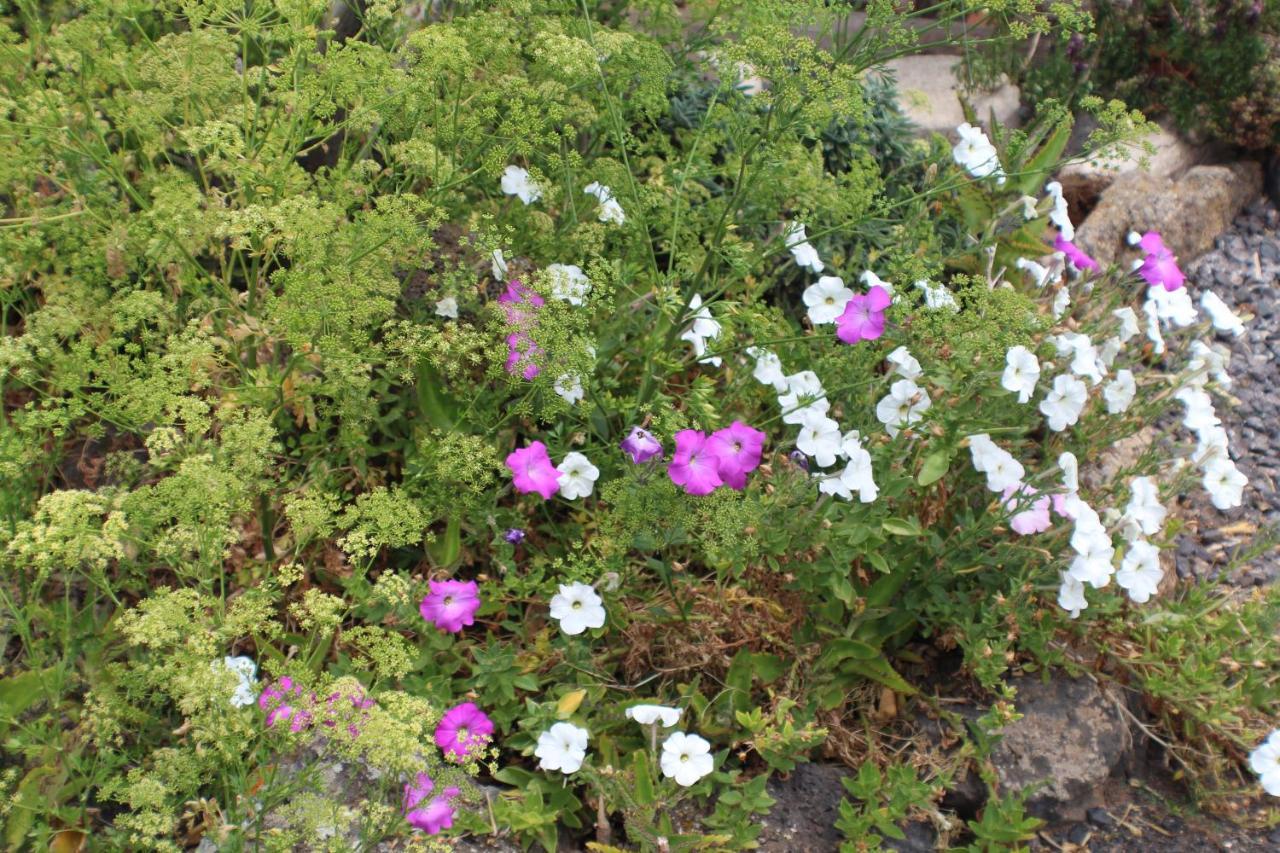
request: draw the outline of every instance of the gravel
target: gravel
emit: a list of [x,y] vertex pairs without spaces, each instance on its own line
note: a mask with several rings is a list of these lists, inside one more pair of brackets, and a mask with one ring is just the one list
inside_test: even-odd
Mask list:
[[1280,474],[1280,294],[1280,213],[1271,201],[1262,200],[1245,209],[1216,241],[1213,249],[1185,267],[1195,299],[1205,289],[1212,289],[1240,314],[1253,314],[1244,334],[1237,337],[1219,334],[1218,341],[1230,348],[1233,405],[1218,404],[1218,413],[1229,435],[1238,467],[1250,479],[1243,506],[1226,512],[1215,509],[1201,489],[1181,498],[1184,517],[1192,520],[1178,545],[1176,562],[1180,575],[1213,580],[1224,579],[1241,586],[1263,585],[1280,578],[1280,495],[1276,492]]

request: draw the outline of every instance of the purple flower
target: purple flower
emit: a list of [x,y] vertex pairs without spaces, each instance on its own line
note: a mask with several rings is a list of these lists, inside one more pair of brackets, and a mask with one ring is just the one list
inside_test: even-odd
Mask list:
[[406,783],[404,791],[404,808],[406,820],[415,828],[433,835],[451,827],[454,814],[454,810],[448,800],[459,795],[461,791],[456,787],[449,787],[444,789],[438,797],[428,798],[435,786],[425,773],[418,773],[414,782]]
[[1101,268],[1096,261],[1072,242],[1064,239],[1060,234],[1055,237],[1054,246],[1055,250],[1063,253],[1071,264],[1079,271],[1096,271]]
[[559,490],[558,481],[564,475],[551,464],[545,445],[539,441],[535,441],[523,448],[514,451],[506,457],[506,464],[513,474],[513,483],[517,491],[521,493],[537,492],[545,499],[550,499]]
[[505,541],[513,545],[519,544],[527,537],[523,530],[516,528],[509,528],[503,535]]
[[633,426],[631,432],[620,444],[621,449],[631,456],[633,463],[637,464],[645,462],[662,454],[663,450],[662,444],[648,431],[638,426]]
[[765,433],[736,420],[730,426],[716,431],[707,439],[706,450],[716,458],[720,477],[725,484],[736,490],[745,489],[747,474],[756,469],[760,463]]
[[443,580],[445,581],[429,581],[430,592],[420,602],[420,613],[425,620],[443,631],[454,633],[461,632],[464,626],[474,625],[474,616],[481,603],[478,593],[478,585],[473,581]]
[[788,455],[791,462],[807,472],[809,469],[809,463],[808,458],[802,451],[794,450]]
[[675,451],[667,472],[672,482],[683,487],[689,495],[707,495],[723,484],[719,469],[718,459],[706,448],[708,439],[701,431],[686,429],[675,433]]
[[1151,286],[1163,286],[1166,291],[1176,291],[1184,285],[1185,277],[1177,264],[1177,259],[1164,243],[1161,236],[1156,232],[1147,232],[1135,244],[1146,254],[1138,273]]
[[888,291],[878,285],[873,285],[865,295],[856,295],[849,300],[844,311],[836,320],[838,338],[845,343],[854,344],[862,340],[872,340],[881,336],[885,326],[885,311],[892,301]]
[[434,737],[436,743],[448,757],[458,761],[463,761],[483,749],[488,742],[495,729],[493,722],[473,703],[467,702],[458,705],[446,712],[435,730]]
[[260,709],[266,712],[265,725],[269,728],[274,726],[276,722],[292,719],[291,731],[299,731],[310,722],[311,716],[305,711],[298,712],[292,703],[298,701],[303,695],[302,688],[288,676],[283,676],[273,685],[268,685],[259,697],[258,702]]

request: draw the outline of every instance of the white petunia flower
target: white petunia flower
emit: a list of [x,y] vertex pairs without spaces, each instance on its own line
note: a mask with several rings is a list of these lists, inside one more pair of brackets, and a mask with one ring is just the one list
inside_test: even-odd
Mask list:
[[1126,538],[1133,540],[1143,536],[1154,536],[1162,530],[1167,514],[1166,508],[1160,503],[1157,485],[1149,477],[1141,476],[1132,479],[1130,483],[1131,496],[1120,522],[1121,531]]
[[546,269],[552,297],[576,306],[584,304],[585,298],[591,289],[591,282],[578,265],[550,264]]
[[624,713],[626,717],[641,725],[654,725],[660,722],[663,727],[668,728],[674,726],[678,721],[682,713],[681,709],[667,706],[652,704],[639,704],[626,709]]
[[842,448],[842,435],[838,423],[823,413],[813,411],[807,412],[796,440],[796,445],[799,450],[815,460],[820,467],[827,467],[834,464]]
[[519,166],[509,165],[505,169],[501,179],[501,189],[505,194],[517,196],[526,206],[542,198],[542,190],[531,178],[527,170]]
[[1054,379],[1052,388],[1040,405],[1038,410],[1046,416],[1051,431],[1062,431],[1076,423],[1086,404],[1088,392],[1087,387],[1077,378],[1068,374],[1061,374]]
[[820,258],[816,249],[807,241],[806,226],[800,223],[789,223],[784,234],[784,241],[798,266],[809,269],[816,274],[823,272],[824,265]]
[[1197,446],[1191,457],[1192,461],[1203,468],[1216,459],[1230,460],[1229,449],[1229,437],[1225,429],[1218,425],[1205,428],[1197,432]]
[[834,276],[821,276],[816,282],[805,289],[802,296],[803,302],[808,308],[807,315],[813,325],[832,324],[844,312],[846,304],[854,295],[853,291],[844,285],[842,279]]
[[1079,492],[1078,461],[1073,452],[1065,451],[1058,456],[1058,465],[1063,473],[1063,485],[1069,495]]
[[1120,414],[1126,411],[1136,396],[1136,381],[1133,372],[1127,368],[1117,371],[1114,379],[1105,386],[1102,393],[1109,414]]
[[1201,295],[1200,302],[1201,306],[1209,316],[1215,329],[1238,336],[1244,332],[1244,323],[1221,298],[1213,290],[1205,290]]
[[602,599],[591,586],[580,582],[559,585],[559,591],[550,601],[550,616],[558,621],[562,631],[570,636],[580,634],[589,628],[598,628],[604,625],[606,617]]
[[1109,369],[1113,366],[1115,359],[1123,348],[1123,343],[1118,336],[1113,336],[1106,339],[1098,350],[1098,361],[1105,369]]
[[534,755],[539,758],[539,767],[544,770],[555,771],[571,774],[580,769],[585,759],[590,733],[585,729],[566,722],[558,722],[539,735]]
[[211,661],[211,669],[216,672],[222,669],[229,670],[235,674],[238,680],[236,687],[229,700],[233,707],[246,707],[252,705],[257,701],[258,695],[256,688],[256,663],[250,658],[246,656],[225,656],[222,661]]
[[805,370],[785,377],[787,391],[778,396],[778,403],[782,410],[782,420],[789,424],[802,424],[811,410],[820,414],[824,414],[830,409],[830,404],[825,395],[825,391],[817,375],[811,371]]
[[859,445],[850,446],[847,440],[842,452],[850,459],[843,471],[829,475],[818,474],[820,492],[851,500],[854,492],[858,492],[860,503],[872,503],[878,497],[878,488],[874,481],[870,454]]
[[1153,354],[1161,354],[1165,352],[1165,343],[1160,328],[1158,311],[1155,302],[1148,298],[1143,305],[1143,312],[1146,318],[1146,332],[1148,339],[1153,343]]
[[504,281],[508,273],[508,265],[501,249],[494,249],[491,255],[491,272],[494,279],[498,281]]
[[556,469],[563,475],[559,480],[559,494],[569,500],[590,496],[593,492],[595,482],[599,476],[599,469],[590,462],[582,453],[574,451],[568,453]]
[[435,314],[443,317],[455,319],[458,317],[458,304],[456,298],[451,295],[444,297],[437,302],[435,308]]
[[998,185],[1003,185],[1006,179],[995,148],[981,128],[974,127],[966,122],[957,127],[956,131],[959,139],[952,151],[953,160],[975,178],[996,177]]
[[917,359],[912,356],[906,346],[900,346],[886,356],[886,360],[892,367],[892,372],[906,379],[915,380],[920,378],[923,374],[922,368]]
[[1027,403],[1034,393],[1041,371],[1038,360],[1034,354],[1024,346],[1018,345],[1009,349],[1006,355],[1006,367],[1002,375],[1001,384],[1006,390],[1018,394],[1019,403]]
[[1076,521],[1076,526],[1070,541],[1076,555],[1069,567],[1068,573],[1082,583],[1087,583],[1096,588],[1102,588],[1108,585],[1114,572],[1114,548],[1110,538],[1093,513],[1091,521],[1088,514],[1081,515]]
[[1259,776],[1262,787],[1271,796],[1280,797],[1280,729],[1271,732],[1265,741],[1251,752],[1248,761],[1251,770]]
[[564,373],[557,378],[553,386],[554,392],[572,406],[583,399],[585,395],[580,376],[575,373]]
[[923,292],[926,309],[935,310],[947,309],[953,312],[959,312],[959,306],[951,291],[941,284],[935,285],[924,279],[915,281],[914,286]]
[[1080,612],[1088,607],[1083,584],[1068,573],[1062,572],[1057,601],[1060,607],[1069,612],[1072,619],[1078,618]]
[[1221,422],[1217,416],[1210,395],[1202,389],[1191,387],[1180,388],[1173,397],[1184,405],[1184,415],[1183,424],[1188,430],[1197,433],[1207,428],[1219,426]]
[[1190,347],[1191,357],[1188,362],[1187,369],[1192,375],[1187,381],[1194,385],[1202,386],[1211,378],[1225,388],[1231,386],[1232,380],[1226,369],[1230,358],[1230,351],[1218,344],[1209,345],[1200,340],[1195,340]]
[[1115,310],[1111,313],[1120,321],[1120,328],[1117,334],[1122,343],[1125,343],[1140,332],[1140,328],[1137,315],[1131,307],[1126,306]]
[[1248,484],[1248,480],[1228,457],[1215,457],[1205,464],[1203,470],[1204,474],[1203,483],[1211,498],[1212,505],[1221,510],[1226,510],[1240,506],[1243,502],[1243,490]]
[[1162,285],[1148,288],[1147,302],[1153,305],[1156,316],[1165,323],[1180,327],[1184,327],[1197,323],[1198,313],[1186,287],[1173,291],[1167,291]]
[[924,414],[931,406],[931,400],[928,392],[909,379],[901,379],[890,385],[890,392],[877,403],[876,410],[877,419],[885,426],[890,436],[896,437],[902,428],[908,428],[924,419]]
[[1101,382],[1104,377],[1104,372],[1095,346],[1086,334],[1067,332],[1051,338],[1056,347],[1059,356],[1072,355],[1072,360],[1068,368],[1076,375],[1089,379],[1095,385]]
[[873,286],[877,286],[883,289],[892,297],[896,297],[894,286],[890,283],[883,280],[873,271],[869,270],[866,270],[860,275],[859,280],[868,290]]
[[681,787],[690,787],[713,771],[714,767],[714,759],[710,752],[710,743],[698,735],[675,732],[663,742],[660,766],[665,777],[674,779]]
[[1139,604],[1146,603],[1157,591],[1158,586],[1163,577],[1163,571],[1160,564],[1158,548],[1145,540],[1138,539],[1131,542],[1116,575],[1117,584],[1126,591],[1131,601]]
[[1032,220],[1038,217],[1037,203],[1037,199],[1029,195],[1022,195],[1019,200],[1023,207],[1023,215],[1025,220]]
[[691,344],[699,362],[719,367],[723,360],[718,356],[705,356],[707,349],[705,340],[718,338],[722,330],[720,323],[713,318],[708,307],[703,305],[701,294],[694,294],[688,307],[694,311],[691,325],[680,337]]
[[1069,287],[1062,286],[1056,293],[1051,306],[1051,312],[1054,319],[1059,321],[1066,314],[1071,302]]
[[1068,204],[1063,195],[1061,182],[1053,181],[1047,184],[1045,188],[1046,192],[1053,201],[1053,205],[1049,212],[1049,220],[1058,227],[1063,239],[1069,242],[1074,240],[1075,232],[1068,211]]
[[1003,493],[1007,489],[1019,486],[1025,475],[1025,469],[1013,456],[990,440],[986,433],[968,436],[972,460],[975,470],[986,475],[988,489],[993,492]]
[[746,353],[754,359],[753,377],[762,384],[771,386],[779,393],[785,392],[787,387],[786,377],[783,371],[780,359],[774,352],[753,346],[746,349]]
[[1051,280],[1052,270],[1036,261],[1025,258],[1018,258],[1015,262],[1015,267],[1020,270],[1029,275],[1037,288],[1044,288]]
[[600,204],[597,213],[599,222],[621,224],[625,222],[625,214],[622,208],[613,195],[610,187],[603,185],[598,182],[593,182],[584,188],[584,193],[595,196]]

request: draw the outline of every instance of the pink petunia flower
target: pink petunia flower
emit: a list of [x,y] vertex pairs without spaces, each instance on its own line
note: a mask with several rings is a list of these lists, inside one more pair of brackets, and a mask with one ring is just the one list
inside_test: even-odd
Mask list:
[[1060,233],[1055,237],[1054,249],[1064,254],[1069,262],[1079,271],[1096,271],[1100,269],[1100,264],[1072,242],[1063,238]]
[[1038,491],[1032,487],[1024,484],[1017,484],[1004,488],[1003,497],[1007,511],[1014,512],[1029,499],[1033,499],[1030,507],[1014,514],[1010,521],[1010,527],[1016,532],[1022,535],[1029,535],[1046,531],[1051,527],[1050,509],[1052,501],[1050,495],[1039,495]]
[[541,296],[517,280],[512,280],[497,301],[505,306],[506,321],[512,332],[507,336],[508,356],[505,367],[509,373],[521,375],[526,381],[534,378],[541,372],[535,358],[543,352],[528,334],[530,327],[536,324],[536,311],[546,303]]
[[719,469],[719,461],[706,447],[708,439],[701,431],[686,429],[675,433],[675,451],[667,472],[672,482],[683,487],[689,495],[707,495],[723,484]]
[[889,292],[879,285],[873,285],[865,295],[854,295],[847,304],[844,311],[836,320],[838,338],[845,343],[854,344],[862,340],[874,340],[882,335],[885,325],[885,311],[892,301]]
[[452,759],[462,761],[482,750],[487,744],[495,729],[493,722],[473,702],[467,702],[458,705],[446,712],[435,730],[434,737],[436,744]]
[[747,475],[759,466],[766,434],[736,420],[730,426],[716,431],[706,440],[706,451],[716,458],[719,475],[725,484],[736,490],[745,489]]
[[1164,243],[1161,236],[1155,232],[1147,232],[1135,244],[1145,253],[1145,257],[1137,273],[1152,286],[1163,286],[1166,291],[1175,291],[1182,287],[1185,281],[1185,276],[1178,265],[1176,257]]
[[564,475],[550,462],[545,445],[539,441],[535,441],[523,448],[514,451],[506,457],[506,464],[513,474],[513,483],[517,491],[521,493],[537,492],[545,499],[550,499],[559,490],[558,481]]
[[417,829],[433,835],[451,827],[455,809],[448,803],[450,799],[459,795],[461,791],[456,787],[445,788],[438,796],[428,799],[434,788],[434,784],[425,773],[418,773],[413,783],[406,783],[404,790],[404,810],[406,820]]
[[663,451],[662,444],[648,431],[638,426],[634,426],[629,434],[620,444],[621,449],[629,455],[635,464],[639,464],[661,455]]
[[481,603],[478,593],[478,584],[474,581],[443,580],[445,581],[429,581],[430,592],[420,602],[420,613],[424,619],[442,631],[453,633],[461,632],[464,627],[474,624],[474,616]]

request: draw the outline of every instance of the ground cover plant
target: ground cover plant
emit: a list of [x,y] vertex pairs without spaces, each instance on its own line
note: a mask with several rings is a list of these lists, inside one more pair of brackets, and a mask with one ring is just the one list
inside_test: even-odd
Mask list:
[[[521,1],[413,7],[373,2],[332,21],[325,3],[112,2],[17,4],[3,18],[0,262],[3,676],[0,685],[4,842],[13,849],[366,849],[387,838],[430,848],[461,832],[500,834],[553,851],[560,839],[637,849],[743,849],[755,842],[768,776],[825,751],[861,768],[840,822],[854,850],[869,847],[947,787],[947,770],[889,762],[866,730],[885,697],[914,697],[911,642],[955,651],[968,677],[1001,698],[972,736],[978,761],[1013,709],[1002,679],[1012,669],[1077,668],[1133,686],[1206,803],[1231,802],[1280,785],[1268,714],[1277,701],[1274,593],[1239,603],[1200,588],[1162,599],[1161,553],[1179,529],[1162,502],[1179,490],[1204,487],[1224,510],[1248,496],[1213,408],[1230,375],[1213,335],[1237,333],[1243,320],[1209,291],[1191,296],[1158,233],[1135,234],[1131,258],[1105,271],[1073,245],[1071,216],[1052,177],[1072,126],[1066,110],[1047,102],[1024,131],[966,122],[956,143],[911,141],[878,65],[915,47],[905,8],[878,2],[858,32],[821,3],[583,5]],[[1015,792],[999,792],[954,841],[981,849],[1017,845],[1034,826]],[[1104,480],[1089,476],[1104,449],[1151,427],[1163,434],[1138,461]],[[1093,148],[1120,142],[1144,123],[1118,103],[1085,102],[1100,118]],[[1050,25],[1034,4],[987,4],[1010,36]],[[942,23],[967,16],[970,4],[943,2],[930,10]],[[338,764],[359,784],[328,785]]]

